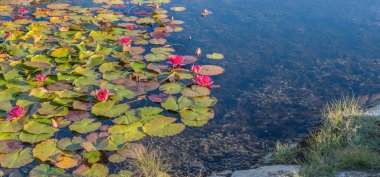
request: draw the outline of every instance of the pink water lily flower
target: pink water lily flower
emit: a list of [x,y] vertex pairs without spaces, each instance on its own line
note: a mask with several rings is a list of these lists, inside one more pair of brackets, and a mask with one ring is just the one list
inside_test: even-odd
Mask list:
[[35,79],[37,82],[44,82],[47,78],[45,74],[40,74],[36,76]]
[[100,101],[102,102],[107,100],[108,99],[109,91],[109,90],[102,89],[102,90],[97,91],[96,98]]
[[18,10],[19,13],[23,15],[28,12],[25,8],[22,8]]
[[195,74],[199,74],[202,68],[200,65],[193,65],[191,68],[191,69]]
[[194,80],[198,85],[210,88],[210,87],[213,83],[212,78],[208,76],[204,75],[196,75],[194,78]]
[[183,65],[183,63],[184,57],[179,55],[172,55],[170,56],[169,57],[169,63],[173,65],[175,67]]
[[133,25],[127,25],[126,28],[130,30],[133,30],[134,26],[133,28]]
[[4,37],[5,39],[13,35],[14,34],[7,32],[9,33],[4,34]]
[[12,108],[11,109],[9,112],[6,113],[8,113],[7,120],[13,120],[17,118],[21,117],[24,111],[24,109],[23,108],[19,106],[16,106]]
[[120,39],[120,43],[123,45],[130,45],[131,41],[131,39],[127,37],[123,37]]

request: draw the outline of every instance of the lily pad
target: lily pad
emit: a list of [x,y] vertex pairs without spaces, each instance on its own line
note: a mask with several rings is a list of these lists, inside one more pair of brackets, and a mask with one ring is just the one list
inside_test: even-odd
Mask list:
[[163,137],[168,136],[172,136],[178,134],[184,130],[185,126],[184,124],[180,123],[173,123],[177,120],[175,118],[165,117],[161,117],[163,118],[158,118],[153,120],[149,122],[144,124],[143,129],[144,133],[147,133],[148,135],[155,136]]
[[85,118],[81,120],[75,122],[69,126],[70,130],[73,131],[83,134],[85,133],[89,133],[98,130],[100,128],[101,124],[100,122],[95,122],[94,123],[95,119]]
[[103,177],[108,176],[109,172],[108,168],[104,165],[102,164],[96,163],[92,165],[91,168],[87,167],[88,166],[83,165],[73,172],[74,175],[78,175],[84,177]]
[[212,119],[214,116],[214,112],[209,108],[198,108],[196,109],[182,110],[180,113],[182,119],[194,121],[207,120]]
[[22,146],[21,142],[14,139],[9,139],[5,140],[0,140],[0,153],[9,153],[16,150],[22,149],[23,146]]
[[50,159],[50,157],[52,157],[58,155],[62,153],[56,146],[57,140],[55,139],[50,139],[45,141],[44,141],[36,145],[34,149],[33,150],[33,156],[41,160],[42,161],[46,161]]
[[171,9],[171,10],[179,12],[184,11],[187,9],[184,7],[173,7],[169,9]]
[[55,49],[51,54],[51,56],[59,58],[67,57],[70,53],[70,49],[68,48],[57,48],[59,49]]
[[60,139],[57,143],[57,147],[62,150],[64,150],[73,151],[82,149],[81,144],[82,143],[86,141],[80,137],[75,136],[73,139],[67,138]]
[[181,92],[184,96],[191,97],[205,96],[210,95],[211,91],[206,87],[204,87],[196,85],[192,85],[191,87],[185,87]]
[[29,174],[30,177],[49,177],[56,176],[65,177],[69,177],[70,175],[65,174],[65,171],[61,169],[54,167],[49,166],[51,165],[45,164],[40,164],[32,169]]
[[83,155],[87,160],[90,163],[95,163],[99,161],[100,161],[101,157],[101,153],[98,151],[91,151],[89,152],[84,152]]
[[0,163],[2,167],[11,168],[19,168],[32,162],[33,160],[32,153],[32,149],[30,148],[26,148],[24,149],[18,150],[5,154],[0,154]]
[[224,57],[224,55],[219,53],[215,53],[211,54],[207,54],[206,57],[210,59],[216,59],[217,60],[225,58]]
[[126,112],[129,108],[129,106],[127,103],[121,104],[116,104],[116,102],[111,100],[110,101],[102,102],[100,102],[94,105],[91,110],[92,113],[99,116],[110,117],[116,117],[121,115]]
[[224,71],[224,69],[222,67],[213,65],[202,65],[202,70],[201,68],[200,74],[212,76],[215,75],[219,75],[223,73]]
[[162,91],[163,91],[168,94],[176,94],[181,92],[184,86],[183,84],[179,82],[174,82],[176,83],[168,83],[161,85],[159,89]]

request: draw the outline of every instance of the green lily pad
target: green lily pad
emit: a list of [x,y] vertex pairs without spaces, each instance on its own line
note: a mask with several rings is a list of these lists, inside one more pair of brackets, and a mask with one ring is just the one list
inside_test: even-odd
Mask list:
[[214,112],[209,108],[198,108],[196,109],[182,110],[180,113],[182,119],[195,121],[206,120],[212,119],[214,116]]
[[71,175],[65,174],[65,171],[61,169],[54,167],[49,166],[51,165],[45,164],[41,164],[35,167],[29,172],[29,176],[32,177],[50,177],[55,176],[64,177],[68,177]]
[[68,112],[67,108],[60,106],[55,105],[50,102],[45,102],[41,104],[41,108],[39,110],[38,108],[38,113],[42,115],[53,116],[55,115],[56,116],[66,115],[67,110]]
[[166,60],[167,56],[163,54],[159,53],[158,54],[150,53],[146,55],[145,54],[144,58],[146,61],[153,62],[160,62]]
[[205,96],[201,96],[203,97],[195,97],[193,98],[194,104],[197,107],[210,107],[214,106],[217,102],[217,99],[213,97]]
[[19,168],[28,164],[32,162],[33,160],[32,153],[32,149],[30,148],[26,148],[24,149],[18,150],[5,154],[0,154],[0,163],[2,167],[11,168]]
[[205,96],[210,95],[211,91],[206,87],[204,87],[196,85],[192,85],[191,87],[186,87],[180,92],[185,96],[190,97],[194,97]]
[[83,165],[73,172],[74,176],[89,177],[103,177],[108,176],[109,172],[108,168],[104,165],[102,164],[96,163],[92,165],[91,168],[87,168],[89,167]]
[[54,133],[59,130],[51,126],[50,121],[50,119],[47,119],[43,120],[32,120],[25,124],[23,129],[28,132],[32,134],[54,134]]
[[142,127],[142,123],[140,122],[136,122],[129,125],[114,125],[110,127],[108,131],[109,133],[114,135],[117,134],[123,134],[125,142],[126,141],[135,141],[140,139],[144,137],[146,135],[139,129]]
[[141,119],[137,117],[134,110],[130,110],[126,112],[125,115],[119,117],[114,119],[115,120],[112,120],[113,123],[118,124],[130,124],[139,120]]
[[184,7],[174,7],[170,8],[170,10],[176,11],[179,12],[184,11],[187,9]]
[[86,141],[80,137],[75,136],[73,139],[67,138],[60,139],[57,143],[57,147],[62,150],[74,151],[82,149],[81,144],[82,143]]
[[161,103],[161,106],[167,110],[176,111],[178,111],[179,107],[177,103],[177,98],[173,96],[171,96],[167,98],[166,101]]
[[214,53],[212,54],[207,54],[206,57],[210,59],[218,59],[216,60],[220,59],[223,59],[224,57],[224,55],[219,53]]
[[116,117],[121,115],[126,112],[129,108],[129,106],[127,103],[121,104],[116,104],[116,102],[111,100],[108,100],[110,101],[96,103],[92,108],[91,111],[94,114],[99,116],[110,117]]
[[39,142],[50,138],[54,136],[54,133],[48,134],[35,134],[29,133],[25,131],[22,131],[19,136],[19,139],[23,142],[31,143],[31,144]]
[[173,123],[177,120],[174,118],[166,117],[162,117],[153,120],[149,122],[144,124],[143,129],[144,133],[145,133],[152,136],[160,136],[158,137],[172,136],[180,133],[181,132],[185,129],[185,125],[181,123]]
[[50,159],[52,157],[58,155],[62,153],[61,150],[58,149],[56,145],[57,141],[56,139],[48,139],[50,140],[46,140],[38,144],[37,144],[33,150],[33,156],[37,158],[42,161],[46,161]]
[[168,83],[161,85],[159,89],[162,91],[163,91],[168,94],[176,94],[181,92],[184,86],[183,84],[179,82],[174,82],[176,83]]
[[108,160],[113,163],[119,163],[123,162],[128,158],[125,156],[123,156],[119,154],[115,153],[108,157]]
[[100,128],[101,124],[100,122],[95,122],[94,123],[95,119],[85,118],[84,119],[77,121],[70,125],[69,127],[71,131],[75,131],[82,134],[87,133],[89,133],[98,130]]
[[101,55],[93,55],[95,56],[91,56],[88,61],[87,64],[88,67],[93,67],[99,65],[103,63],[105,59],[105,57]]
[[70,48],[57,48],[59,49],[55,49],[51,54],[51,56],[58,58],[60,58],[67,57],[70,53]]
[[89,152],[84,152],[83,155],[87,160],[90,163],[95,163],[99,161],[100,161],[101,157],[101,153],[98,151],[91,151]]
[[224,69],[222,67],[214,65],[202,65],[202,70],[201,68],[200,74],[212,76],[215,75],[219,75],[223,73],[224,71]]
[[18,132],[22,129],[24,125],[24,121],[20,119],[15,119],[17,120],[9,121],[0,121],[0,133],[13,133]]
[[144,71],[144,70],[146,67],[147,66],[143,63],[139,62],[131,62],[130,64],[132,68],[135,72],[140,72]]
[[118,150],[124,148],[127,143],[125,139],[126,136],[129,136],[125,134],[126,135],[120,134],[112,134],[114,135],[110,135],[108,139],[109,141],[108,140],[108,145],[105,149],[105,150],[112,151]]

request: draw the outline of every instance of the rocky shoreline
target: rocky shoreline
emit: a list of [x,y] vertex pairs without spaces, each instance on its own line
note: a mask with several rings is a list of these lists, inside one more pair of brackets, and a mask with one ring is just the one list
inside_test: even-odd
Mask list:
[[[266,165],[268,166],[263,166],[246,170],[240,170],[234,171],[230,170],[226,170],[218,172],[212,172],[208,177],[300,177],[299,173],[300,173],[302,166],[298,165]],[[371,172],[353,171],[343,171],[336,174],[335,177],[380,177],[380,172],[370,173]],[[372,116],[380,116],[380,104],[376,104],[376,105],[368,109],[365,114]],[[272,162],[271,156],[273,155],[269,154],[260,161],[263,161],[263,164]]]

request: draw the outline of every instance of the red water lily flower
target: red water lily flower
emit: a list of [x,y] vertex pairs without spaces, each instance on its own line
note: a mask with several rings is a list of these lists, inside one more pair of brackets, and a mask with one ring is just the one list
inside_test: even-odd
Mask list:
[[23,115],[24,110],[23,108],[19,106],[16,106],[12,108],[11,109],[9,112],[6,113],[8,113],[7,120],[13,120],[17,118],[21,117],[22,113]]
[[97,92],[96,96],[98,100],[102,102],[107,100],[108,99],[109,91],[110,90],[105,90],[104,89],[97,91]]
[[133,25],[127,25],[126,28],[130,30],[133,30],[134,26],[133,28]]
[[131,41],[131,39],[127,37],[123,37],[120,39],[120,43],[123,45],[130,45]]
[[194,80],[198,85],[210,88],[210,87],[213,83],[212,78],[208,76],[204,75],[196,75],[194,78]]
[[47,78],[45,74],[40,74],[36,76],[35,79],[37,82],[44,82]]
[[195,74],[199,74],[202,68],[200,65],[193,65],[191,68],[191,69]]
[[183,56],[177,55],[171,55],[173,56],[169,56],[169,63],[171,64],[175,67],[183,65],[183,60],[184,60]]
[[7,32],[9,33],[4,34],[4,37],[5,39],[13,35],[14,34]]
[[22,8],[18,10],[19,13],[23,15],[28,12],[25,8]]

